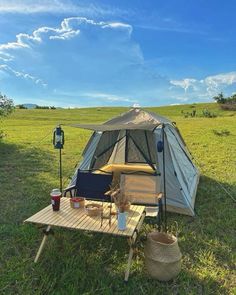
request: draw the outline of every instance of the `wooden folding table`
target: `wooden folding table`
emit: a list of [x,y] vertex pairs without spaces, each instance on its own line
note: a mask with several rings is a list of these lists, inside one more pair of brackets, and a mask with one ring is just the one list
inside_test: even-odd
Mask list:
[[[46,230],[44,230],[44,236],[39,248],[36,256],[34,262],[37,262],[41,253],[43,249],[48,236],[52,227],[60,227],[72,229],[89,231],[93,232],[97,232],[119,236],[127,238],[130,247],[127,266],[125,274],[125,281],[129,281],[128,280],[133,254],[133,249],[140,229],[142,224],[145,217],[145,206],[135,205],[131,205],[130,210],[127,217],[127,229],[123,231],[118,230],[117,223],[117,219],[115,215],[111,218],[111,226],[106,219],[101,226],[101,217],[97,216],[91,217],[86,214],[83,208],[78,209],[74,209],[70,207],[70,198],[61,198],[60,211],[53,211],[51,205],[46,207],[34,215],[24,221],[26,223],[32,223],[46,225]],[[103,206],[104,206],[105,214],[110,210],[108,207],[110,203],[104,203]],[[101,204],[101,202],[89,201],[85,201],[88,203],[96,203]]]

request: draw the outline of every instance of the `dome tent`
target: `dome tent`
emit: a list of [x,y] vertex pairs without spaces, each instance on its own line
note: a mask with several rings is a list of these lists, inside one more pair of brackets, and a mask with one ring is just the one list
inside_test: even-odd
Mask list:
[[[88,124],[79,124],[71,126],[92,130],[94,131],[83,152],[83,160],[78,166],[72,179],[70,186],[76,183],[77,170],[89,170],[94,172],[99,171],[106,171],[113,172],[118,170],[122,173],[128,171],[136,175],[144,173],[149,173],[155,176],[157,193],[164,191],[165,186],[167,210],[193,216],[195,199],[199,177],[199,172],[192,160],[185,143],[174,123],[166,118],[139,108],[133,108],[126,112],[100,125]],[[158,143],[164,142],[164,152],[158,151]],[[145,198],[139,202],[145,204]],[[163,164],[166,168],[164,174]]]

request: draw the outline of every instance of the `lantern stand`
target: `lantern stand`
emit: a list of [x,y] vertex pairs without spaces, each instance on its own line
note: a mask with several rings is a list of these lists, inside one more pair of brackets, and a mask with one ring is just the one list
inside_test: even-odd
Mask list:
[[59,149],[59,170],[60,186],[60,190],[62,193],[62,151],[64,143],[64,131],[62,130],[60,125],[59,125],[54,129],[53,136],[53,144],[55,149]]
[[60,192],[62,192],[62,158],[61,147],[59,150],[59,171],[60,185]]

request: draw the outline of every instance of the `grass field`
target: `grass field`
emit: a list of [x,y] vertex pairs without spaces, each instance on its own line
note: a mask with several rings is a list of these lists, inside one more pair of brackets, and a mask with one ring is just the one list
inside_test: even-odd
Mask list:
[[[68,181],[67,177],[73,174],[75,165],[81,157],[81,152],[91,132],[65,126],[71,123],[102,122],[126,110],[126,108],[106,108],[59,110],[16,110],[4,123],[2,127],[7,135],[0,143],[0,294],[165,294],[236,294],[236,218],[235,203],[220,186],[222,185],[236,198],[236,112],[219,111],[216,104],[200,104],[195,107],[198,113],[205,108],[217,113],[217,118],[184,118],[180,110],[192,112],[190,105],[154,108],[152,110],[170,118],[176,122],[187,144],[201,171],[201,177],[196,202],[196,217],[192,218],[175,214],[168,214],[168,222],[170,226],[177,220],[179,227],[179,242],[183,255],[182,273],[176,279],[166,284],[150,279],[144,271],[143,252],[141,244],[135,257],[129,283],[124,285],[123,276],[127,258],[128,247],[125,239],[107,237],[103,235],[56,229],[55,235],[50,237],[38,264],[32,263],[43,233],[33,225],[24,225],[22,221],[50,203],[50,190],[58,185],[58,155],[51,142],[52,131],[57,123],[64,123],[66,141],[63,153],[63,170],[65,185]],[[230,132],[226,137],[216,133],[225,129]],[[152,224],[146,224],[146,228],[151,230]]]

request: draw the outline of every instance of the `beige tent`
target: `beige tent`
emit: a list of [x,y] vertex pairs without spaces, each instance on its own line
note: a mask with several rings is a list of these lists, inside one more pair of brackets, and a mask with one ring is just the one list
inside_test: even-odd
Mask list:
[[[82,128],[89,129],[94,131],[83,153],[83,160],[78,166],[70,185],[74,185],[76,180],[77,170],[89,170],[97,173],[102,171],[113,172],[114,176],[113,181],[119,183],[123,175],[128,174],[133,176],[128,178],[130,178],[134,188],[142,192],[142,188],[151,186],[155,180],[155,188],[157,193],[165,191],[167,210],[193,216],[195,199],[199,177],[199,172],[193,162],[186,146],[176,126],[168,119],[151,112],[145,111],[139,108],[132,108],[131,110],[100,125],[79,124],[72,126]],[[141,193],[136,197],[135,202],[150,205],[150,199],[148,200]],[[152,177],[143,184],[139,175],[149,175]]]

